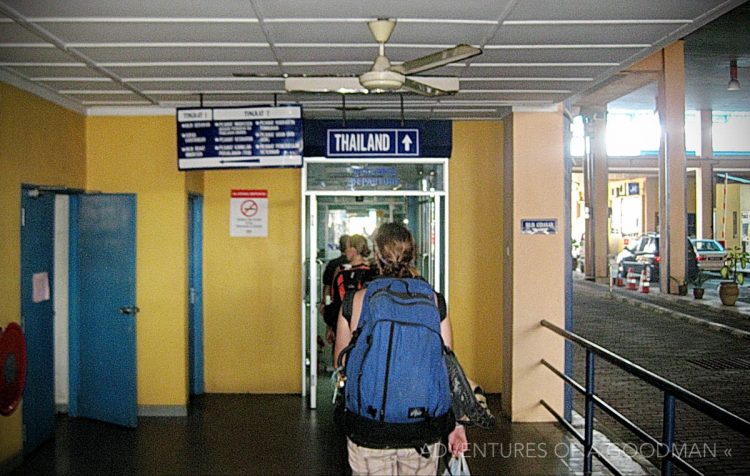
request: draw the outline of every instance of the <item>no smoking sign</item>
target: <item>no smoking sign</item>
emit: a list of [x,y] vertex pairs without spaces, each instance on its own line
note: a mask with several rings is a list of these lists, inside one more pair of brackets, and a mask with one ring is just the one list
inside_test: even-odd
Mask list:
[[259,207],[256,201],[252,200],[245,200],[240,206],[240,210],[243,215],[249,218],[254,216],[258,213]]
[[230,236],[235,237],[268,237],[268,190],[263,190],[231,189],[230,208]]

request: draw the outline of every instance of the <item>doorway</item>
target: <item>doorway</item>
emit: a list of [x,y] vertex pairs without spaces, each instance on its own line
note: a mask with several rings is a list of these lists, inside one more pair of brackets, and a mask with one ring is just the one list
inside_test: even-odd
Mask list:
[[81,416],[128,426],[136,426],[135,317],[138,311],[135,301],[135,195],[85,194],[80,190],[24,185],[21,189],[21,309],[28,354],[27,383],[23,396],[24,454],[28,454],[54,435],[56,410],[67,411],[72,416]]
[[317,408],[318,400],[329,401],[332,395],[330,376],[334,366],[331,345],[325,342],[325,325],[316,305],[321,301],[321,279],[326,263],[339,255],[338,240],[342,234],[360,234],[369,239],[380,223],[397,222],[406,225],[413,234],[417,247],[417,259],[415,264],[421,276],[428,280],[437,291],[447,295],[447,267],[448,247],[443,237],[447,235],[447,159],[427,159],[415,161],[394,160],[344,161],[325,159],[306,159],[303,175],[302,233],[304,273],[303,299],[301,314],[303,395],[307,397],[310,408]]
[[188,311],[189,341],[188,345],[189,379],[189,392],[191,396],[204,394],[203,335],[203,305],[202,294],[203,258],[202,249],[203,237],[202,233],[203,227],[203,196],[191,193],[188,197],[188,278],[189,282]]

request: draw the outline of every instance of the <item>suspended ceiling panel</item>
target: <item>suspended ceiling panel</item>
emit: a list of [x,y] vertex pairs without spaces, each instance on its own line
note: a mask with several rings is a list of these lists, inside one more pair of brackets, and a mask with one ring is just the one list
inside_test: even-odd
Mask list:
[[[214,0],[210,2],[67,0],[0,0],[0,79],[82,112],[98,107],[133,108],[167,108],[198,105],[202,97],[205,105],[236,105],[286,103],[301,103],[306,117],[342,117],[341,105],[361,108],[346,117],[396,117],[494,119],[513,107],[552,107],[566,99],[583,97],[617,72],[675,40],[686,38],[688,104],[733,106],[736,110],[750,110],[747,94],[727,98],[728,56],[739,58],[741,83],[750,63],[747,21],[711,22],[725,14],[747,19],[747,3],[741,0],[565,0],[479,0],[459,3],[447,0],[381,1],[297,0]],[[395,65],[463,42],[484,49],[484,54],[422,74],[459,77],[460,91],[454,96],[432,99],[404,93],[404,112],[399,94],[350,95],[286,93],[283,80],[284,75],[327,75],[354,76],[369,70],[379,50],[365,22],[379,17],[397,18],[397,25],[384,51]],[[709,36],[693,42],[690,38],[718,23]],[[711,51],[698,51],[715,37],[718,45]],[[642,94],[652,94],[653,90],[645,87]]]

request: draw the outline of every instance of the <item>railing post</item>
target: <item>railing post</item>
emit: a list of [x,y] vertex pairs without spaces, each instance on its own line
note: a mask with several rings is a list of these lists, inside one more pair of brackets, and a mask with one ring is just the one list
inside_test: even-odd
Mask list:
[[586,356],[585,407],[584,447],[584,465],[583,470],[584,476],[588,476],[592,475],[593,451],[594,409],[595,375],[595,355],[590,349],[586,349]]
[[664,392],[663,419],[663,428],[662,441],[666,448],[667,453],[661,461],[661,472],[662,476],[672,476],[673,472],[673,463],[669,457],[673,449],[675,429],[675,397],[668,392]]

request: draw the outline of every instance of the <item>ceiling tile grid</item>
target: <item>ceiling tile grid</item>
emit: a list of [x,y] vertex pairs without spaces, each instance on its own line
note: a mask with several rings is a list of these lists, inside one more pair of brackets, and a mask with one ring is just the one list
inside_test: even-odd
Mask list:
[[[0,0],[0,80],[24,82],[85,108],[97,106],[138,106],[167,107],[194,106],[202,100],[206,105],[236,105],[298,102],[303,105],[307,117],[340,117],[343,102],[363,108],[355,114],[376,117],[400,117],[467,118],[499,118],[510,107],[548,106],[587,93],[619,70],[670,42],[689,34],[720,15],[746,2],[739,0],[630,0],[626,2],[611,0],[474,0],[460,4],[447,0],[385,1],[373,2],[321,0],[216,0],[209,2],[162,0],[109,2],[85,0],[52,1]],[[464,42],[484,49],[483,55],[416,74],[459,77],[460,90],[456,95],[431,99],[403,93],[405,110],[401,111],[400,94],[355,95],[288,93],[284,90],[284,75],[329,75],[356,76],[370,69],[379,49],[365,22],[384,17],[397,19],[397,25],[385,48],[385,54],[396,65]],[[699,87],[706,82],[687,81]]]

